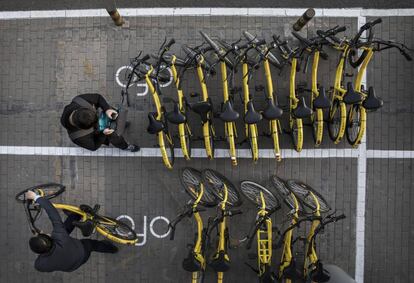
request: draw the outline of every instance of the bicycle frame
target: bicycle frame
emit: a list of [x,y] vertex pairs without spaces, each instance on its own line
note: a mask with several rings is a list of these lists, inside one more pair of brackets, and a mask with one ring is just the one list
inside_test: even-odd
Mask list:
[[[350,47],[347,43],[343,46],[335,46],[334,48],[341,52],[341,56],[338,64],[336,69],[335,76],[334,86],[332,96],[332,105],[330,111],[330,121],[332,121],[336,111],[340,111],[340,121],[338,134],[336,138],[332,137],[334,143],[337,144],[341,141],[345,133],[346,121],[346,105],[343,101],[343,97],[347,91],[347,90],[343,88],[343,81],[345,68],[346,64],[346,60],[350,51]],[[335,109],[335,101],[338,101],[338,107],[339,108]]]
[[[149,69],[145,75],[145,80],[149,90],[151,92],[156,109],[156,120],[164,122],[163,111],[159,97],[155,87],[150,76],[154,69],[152,65],[150,65]],[[169,169],[173,169],[173,164],[169,160],[165,142],[165,137],[170,145],[174,144],[171,136],[167,129],[165,129],[157,133],[159,147],[161,151],[162,158],[165,165]]]
[[312,221],[310,230],[307,236],[305,251],[304,270],[304,278],[307,278],[309,273],[315,265],[318,260],[318,257],[316,252],[315,239],[314,237],[316,229],[317,229],[321,222],[320,205],[316,196],[311,192],[309,192],[314,200],[315,204],[316,204],[316,208],[313,214],[314,217]]
[[[274,149],[274,153],[277,161],[281,161],[281,157],[279,141],[279,132],[282,132],[281,129],[280,121],[275,119],[269,121],[269,124],[270,134],[273,140]],[[269,60],[266,55],[263,61],[264,71],[266,80],[267,92],[267,98],[270,100],[274,101],[273,92],[274,91],[273,84],[270,67]]]
[[[293,229],[289,228],[288,229],[284,236],[283,242],[284,242],[282,255],[280,263],[278,277],[281,281],[284,276],[284,270],[290,266],[293,260],[292,249],[292,247]],[[296,224],[299,218],[299,207],[300,209],[299,203],[296,197],[291,193],[291,195],[293,198],[295,203],[295,207],[294,211],[292,215],[290,227],[294,227]],[[285,281],[286,283],[290,283],[291,279],[286,277]]]
[[[250,139],[251,143],[252,157],[254,162],[258,162],[257,161],[259,157],[258,138],[258,131],[257,124],[249,124],[245,123],[245,134],[246,138]],[[243,96],[245,115],[247,112],[247,108],[249,101],[250,103],[249,82],[249,69],[248,64],[245,59],[242,65],[242,74]]]
[[[237,131],[235,122],[224,122],[225,126],[225,135],[228,141],[229,145],[229,152],[233,167],[237,165],[237,156],[236,151],[235,138],[237,138]],[[222,81],[223,93],[223,103],[225,103],[230,100],[228,85],[227,66],[224,60],[223,59],[220,63]]]
[[296,82],[297,62],[297,58],[293,57],[291,61],[290,84],[290,124],[289,122],[291,133],[292,131],[292,135],[294,135],[293,130],[294,132],[294,125],[296,122],[297,132],[297,141],[295,146],[295,150],[299,153],[302,149],[303,145],[303,123],[301,118],[297,118],[293,116],[293,111],[297,108],[299,100],[296,96]]
[[[177,95],[179,107],[179,111],[182,113],[186,113],[186,103],[182,88],[180,82],[180,78],[179,78],[175,63],[177,59],[175,55],[172,55],[171,63],[170,67],[173,75],[173,79],[177,90]],[[186,122],[178,125],[178,127],[180,143],[183,155],[186,160],[190,160],[190,154],[186,138],[187,136],[187,131],[189,136],[191,136],[191,130],[189,124]]]
[[265,225],[264,225],[267,229],[263,230],[259,228],[256,233],[257,241],[258,262],[259,272],[259,278],[264,274],[266,270],[265,271],[266,266],[270,266],[272,257],[272,221],[268,214],[269,214],[266,208],[264,197],[262,192],[260,192],[261,196],[262,207],[260,209],[257,214],[258,218],[265,217]]

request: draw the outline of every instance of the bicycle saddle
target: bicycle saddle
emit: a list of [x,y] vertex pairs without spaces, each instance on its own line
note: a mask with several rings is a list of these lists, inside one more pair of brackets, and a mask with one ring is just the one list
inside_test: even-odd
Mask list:
[[219,117],[222,121],[227,122],[231,122],[236,121],[239,117],[239,113],[235,111],[230,101],[226,101],[223,106],[223,112],[220,113]]
[[352,82],[348,82],[347,85],[347,91],[344,96],[343,99],[343,101],[347,104],[354,104],[358,103],[362,101],[362,96],[353,89],[353,85]]
[[368,95],[366,99],[364,100],[362,104],[365,109],[370,110],[376,110],[382,107],[383,105],[383,100],[375,95],[375,91],[373,87],[369,87],[368,91]]
[[312,115],[313,112],[311,108],[309,108],[306,104],[305,99],[302,95],[299,100],[298,105],[293,111],[293,115],[297,118],[302,119],[302,118],[306,118]]
[[313,102],[313,105],[314,109],[323,109],[330,108],[331,104],[331,102],[326,95],[325,89],[324,87],[320,87],[319,90],[319,94],[315,99]]
[[247,111],[244,118],[245,123],[250,124],[255,124],[262,120],[262,115],[254,109],[254,106],[252,101],[249,101],[247,105]]
[[266,270],[265,273],[260,276],[260,282],[265,283],[273,283],[277,282],[277,281],[276,277],[274,273],[270,271],[270,266],[269,269]]
[[224,251],[220,251],[217,258],[213,259],[209,264],[213,269],[216,272],[225,272],[229,270],[230,268],[230,262],[227,258],[226,260],[225,252]]
[[181,124],[186,122],[187,120],[186,116],[179,110],[179,105],[178,103],[174,103],[174,110],[170,112],[166,113],[166,119],[170,122],[174,124]]
[[199,101],[201,102],[197,102],[190,105],[190,107],[195,113],[199,114],[203,123],[207,122],[208,120],[208,114],[211,110],[212,112],[212,106],[210,102],[208,101]]
[[324,269],[322,264],[319,260],[316,264],[316,265],[315,269],[312,270],[310,274],[310,279],[314,282],[328,282],[330,279],[330,272],[325,269]]
[[264,118],[268,120],[272,120],[277,119],[282,117],[283,111],[279,106],[275,104],[274,100],[269,98],[268,100],[267,98],[267,105],[265,109],[262,113]]
[[76,227],[78,227],[81,231],[83,236],[85,237],[89,237],[93,233],[94,229],[94,224],[91,220],[87,220],[85,221],[73,221],[72,224]]
[[156,134],[163,130],[165,127],[164,123],[156,119],[156,116],[155,118],[156,113],[154,112],[148,114],[149,124],[147,128],[147,132],[151,134]]
[[193,272],[200,271],[202,268],[201,264],[196,258],[195,254],[191,251],[190,251],[189,255],[183,260],[182,265],[183,269],[189,272]]

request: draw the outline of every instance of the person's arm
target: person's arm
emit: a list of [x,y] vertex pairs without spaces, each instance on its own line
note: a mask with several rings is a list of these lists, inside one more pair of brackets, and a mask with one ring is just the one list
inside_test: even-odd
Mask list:
[[61,218],[57,210],[51,203],[48,199],[38,196],[37,195],[34,199],[46,212],[53,225],[53,233],[63,233],[67,234],[66,229],[65,229]]
[[98,107],[102,108],[105,113],[108,109],[112,109],[111,106],[110,106],[102,95],[94,93],[90,93],[86,94],[83,94],[79,96],[81,97],[97,107]]

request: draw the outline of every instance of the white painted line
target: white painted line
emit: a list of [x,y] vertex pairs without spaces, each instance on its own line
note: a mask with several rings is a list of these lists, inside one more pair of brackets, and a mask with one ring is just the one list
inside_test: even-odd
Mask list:
[[[125,151],[115,148],[107,147],[103,147],[96,151],[91,151],[77,147],[52,147],[30,146],[0,146],[0,155],[11,155],[68,156],[98,156],[121,157],[162,157],[159,148],[142,148],[139,152],[135,153]],[[355,149],[336,149],[305,149],[299,153],[291,149],[282,149],[282,158],[313,158],[317,159],[324,158],[360,158],[361,150]],[[414,151],[375,150],[366,150],[365,158],[369,158],[410,159],[414,158]],[[259,157],[265,159],[274,159],[274,154],[272,149],[259,149]],[[192,158],[207,158],[204,148],[192,148]],[[237,149],[237,157],[241,159],[251,159],[251,154],[250,149]],[[229,158],[228,149],[215,149],[215,158]],[[180,149],[175,147],[175,157],[180,158],[184,158]]]
[[[366,178],[367,160],[366,137],[366,132],[358,148],[359,153],[357,167],[357,182],[356,215],[356,239],[355,244],[356,248],[355,257],[355,281],[359,283],[363,283],[364,279],[364,266],[365,244],[365,224],[366,202]],[[359,15],[357,25],[358,29],[366,23],[366,18]],[[362,79],[362,84],[366,86],[366,71]]]
[[[305,8],[214,8],[119,8],[120,14],[127,17],[148,16],[271,16],[284,17],[288,16],[297,17],[303,14]],[[77,10],[58,10],[26,11],[14,11],[0,12],[0,20],[21,19],[59,18],[88,17],[108,17],[108,12],[104,9],[81,9]],[[356,8],[330,9],[315,9],[316,16],[325,17],[352,17],[369,16],[376,17],[399,16],[414,16],[414,9],[368,9]]]

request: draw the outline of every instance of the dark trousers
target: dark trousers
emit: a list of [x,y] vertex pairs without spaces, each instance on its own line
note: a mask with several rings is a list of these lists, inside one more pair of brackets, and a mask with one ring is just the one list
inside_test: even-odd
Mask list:
[[118,135],[115,133],[112,134],[108,136],[107,137],[106,142],[104,142],[108,145],[109,143],[118,148],[124,150],[128,147],[128,144],[123,137]]
[[[83,239],[81,240],[80,240],[83,245],[85,253],[84,260],[83,258],[83,263],[84,263],[89,259],[90,255],[93,251],[98,252],[105,253],[109,253],[113,252],[113,246],[109,246],[108,242],[104,241],[100,241],[91,239]],[[77,221],[81,219],[81,216],[75,213],[70,213],[66,219],[64,223],[64,226],[68,234],[71,234],[75,227],[73,224],[73,221]]]

